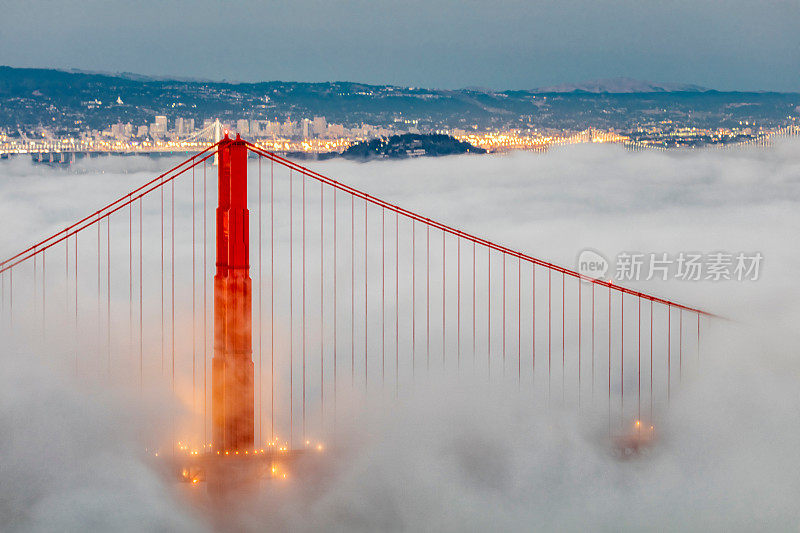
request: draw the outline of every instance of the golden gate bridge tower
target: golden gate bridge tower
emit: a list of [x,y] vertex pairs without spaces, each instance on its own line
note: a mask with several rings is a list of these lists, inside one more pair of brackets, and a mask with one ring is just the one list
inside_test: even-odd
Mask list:
[[212,361],[212,442],[214,452],[244,452],[254,450],[254,364],[252,358],[251,282],[249,256],[249,212],[247,206],[247,147],[237,134],[237,139],[232,141],[226,137],[219,145],[218,186],[218,206],[216,212],[216,273],[214,279],[214,353]]

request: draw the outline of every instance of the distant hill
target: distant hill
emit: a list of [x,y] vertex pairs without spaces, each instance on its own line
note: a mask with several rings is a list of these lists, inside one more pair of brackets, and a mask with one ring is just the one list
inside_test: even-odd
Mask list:
[[579,131],[590,127],[626,131],[669,124],[673,127],[737,127],[746,123],[770,128],[800,119],[800,93],[749,92],[723,92],[690,85],[645,82],[621,78],[529,90],[496,90],[480,88],[449,90],[344,82],[313,83],[282,81],[251,83],[167,79],[124,73],[96,73],[0,66],[0,129],[15,137],[21,132],[42,136],[78,136],[88,130],[103,130],[116,123],[130,123],[135,129],[153,122],[156,115],[166,115],[171,130],[178,118],[193,119],[196,127],[216,118],[235,126],[240,119],[287,122],[298,132],[303,119],[322,117],[330,124],[387,135],[403,133],[464,132],[491,130]]
[[701,86],[689,84],[665,83],[650,82],[623,77],[593,80],[575,84],[568,84],[539,88],[534,91],[544,93],[564,93],[577,92],[600,93],[642,93],[665,92],[704,92],[712,90]]
[[349,159],[366,160],[383,158],[394,159],[402,159],[411,157],[455,155],[459,154],[474,153],[482,154],[486,151],[467,142],[461,141],[449,135],[437,134],[428,135],[422,134],[403,134],[356,143],[343,152],[342,156]]

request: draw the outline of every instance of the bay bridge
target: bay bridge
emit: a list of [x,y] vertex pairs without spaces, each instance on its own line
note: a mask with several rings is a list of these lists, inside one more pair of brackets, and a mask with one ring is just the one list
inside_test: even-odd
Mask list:
[[322,448],[342,412],[338,402],[344,394],[365,400],[377,392],[402,400],[414,391],[413,383],[439,376],[477,379],[528,392],[531,402],[587,409],[607,419],[609,434],[624,434],[631,428],[652,427],[668,405],[686,371],[698,369],[702,333],[714,316],[702,309],[586,275],[460,229],[359,190],[237,137],[227,136],[129,192],[0,262],[0,327],[8,345],[19,351],[45,350],[53,363],[82,383],[98,383],[138,398],[164,397],[170,428],[168,442],[154,443],[153,452],[183,465],[183,477],[197,483],[208,471],[223,479],[231,471],[214,467],[227,456],[263,457],[276,475],[276,459]]

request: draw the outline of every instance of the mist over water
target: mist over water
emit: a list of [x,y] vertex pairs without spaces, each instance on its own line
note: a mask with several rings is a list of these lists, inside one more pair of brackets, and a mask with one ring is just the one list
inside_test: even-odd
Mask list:
[[[647,455],[623,462],[612,455],[605,419],[593,409],[548,408],[532,393],[466,376],[459,382],[433,377],[397,402],[376,394],[364,400],[341,398],[341,419],[323,461],[305,465],[286,483],[272,483],[220,514],[186,497],[186,491],[159,472],[146,457],[142,443],[164,432],[156,398],[143,406],[118,391],[87,387],[51,361],[59,346],[2,342],[0,357],[0,529],[15,531],[157,530],[508,531],[539,529],[796,530],[800,525],[800,460],[800,366],[796,269],[800,259],[796,238],[800,228],[800,143],[792,140],[764,150],[629,153],[612,146],[576,146],[543,154],[520,153],[360,164],[337,160],[308,164],[315,170],[404,207],[507,246],[574,269],[578,252],[591,247],[612,260],[619,252],[762,252],[764,260],[758,281],[639,281],[626,285],[726,316],[704,328],[700,365],[687,372],[658,423],[656,444]],[[25,158],[0,163],[0,255],[6,257],[158,174],[171,163],[143,158],[109,158],[81,161],[68,170],[33,165]]]

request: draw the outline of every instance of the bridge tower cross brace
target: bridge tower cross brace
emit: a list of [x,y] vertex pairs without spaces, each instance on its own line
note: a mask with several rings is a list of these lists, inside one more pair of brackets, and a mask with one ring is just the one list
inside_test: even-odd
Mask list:
[[218,206],[216,210],[216,273],[214,279],[214,354],[212,360],[212,446],[214,451],[222,453],[252,450],[254,446],[254,364],[252,358],[251,288],[249,256],[249,212],[247,208],[247,147],[238,135],[235,141],[226,136],[218,146]]

